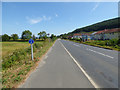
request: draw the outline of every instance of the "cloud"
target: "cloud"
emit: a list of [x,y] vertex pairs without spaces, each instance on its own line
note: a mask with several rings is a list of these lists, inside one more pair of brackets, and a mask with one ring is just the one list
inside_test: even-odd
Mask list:
[[96,10],[98,7],[100,3],[101,2],[97,2],[95,6],[93,7],[92,12]]
[[46,21],[49,21],[53,18],[44,16],[43,17],[42,19]]
[[35,24],[39,23],[43,21],[50,21],[51,19],[51,17],[42,16],[44,17],[40,17],[34,18],[26,17],[27,21],[31,24]]
[[55,14],[55,17],[58,17],[58,14]]

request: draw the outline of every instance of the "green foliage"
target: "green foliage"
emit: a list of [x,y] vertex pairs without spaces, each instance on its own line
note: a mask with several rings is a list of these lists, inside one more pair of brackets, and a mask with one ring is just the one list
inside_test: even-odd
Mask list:
[[87,32],[96,31],[98,31],[106,29],[119,28],[120,28],[119,23],[120,25],[120,22],[117,21],[120,20],[120,18],[115,18],[113,19],[112,19],[101,22],[88,26],[81,28],[79,28],[72,32],[73,33]]
[[[31,54],[31,47],[27,47],[29,48],[17,50],[12,53],[13,54],[3,58],[2,67],[3,70],[11,67],[14,65],[17,65],[19,63],[20,65],[23,61],[26,62],[24,60],[26,59],[28,54]],[[41,48],[39,47],[43,47],[43,44],[39,43],[35,43],[34,42],[33,47],[34,52],[39,49]],[[48,43],[48,42],[47,41],[47,43]],[[45,44],[44,43],[44,45],[45,45]]]
[[105,45],[110,46],[115,46],[119,44],[119,39],[113,39],[105,41]]
[[40,32],[39,34],[38,32],[39,38],[40,40],[42,37],[42,32]]
[[57,38],[53,33],[50,37],[52,41],[55,41]]
[[120,50],[120,46],[119,39],[112,39],[110,40],[104,40],[106,41],[101,40],[89,41],[84,42],[82,43],[95,46],[104,47],[102,48],[107,48],[116,50]]
[[46,40],[43,42],[39,42],[41,41],[37,42],[37,40],[33,45],[35,51],[34,56],[34,61],[31,61],[31,54],[28,53],[31,53],[31,48],[29,47],[25,49],[20,49],[15,51],[10,55],[3,58],[2,67],[2,87],[5,88],[12,88],[17,86],[15,85],[17,85],[24,79],[25,79],[26,74],[28,74],[28,72],[36,66],[36,62],[40,60],[38,59],[43,55],[44,55],[47,50],[53,45],[53,42],[48,42],[50,41]]
[[26,30],[22,32],[22,38],[23,40],[28,39],[29,39],[33,36],[31,36],[32,34],[33,33],[28,30]]
[[11,36],[14,41],[15,41],[19,38],[17,34],[12,34]]
[[43,47],[43,44],[38,43],[34,43],[35,48],[40,49],[38,48]]
[[34,34],[32,37],[35,42],[36,40],[36,38]]
[[10,36],[7,35],[7,34],[3,34],[5,35],[2,35],[2,41],[9,41],[10,40]]
[[43,39],[46,40],[47,39],[47,35],[45,31],[41,31],[43,32],[38,33],[39,37],[39,39]]
[[20,49],[22,50],[18,50],[14,51],[12,55],[8,56],[3,58],[2,67],[3,70],[17,64],[17,62],[21,63],[22,59],[23,61],[27,55],[27,50],[30,48],[28,48],[24,50]]
[[2,84],[6,83],[8,79],[7,78],[3,78],[2,80]]
[[15,78],[14,81],[15,82],[22,80],[23,79],[19,76]]

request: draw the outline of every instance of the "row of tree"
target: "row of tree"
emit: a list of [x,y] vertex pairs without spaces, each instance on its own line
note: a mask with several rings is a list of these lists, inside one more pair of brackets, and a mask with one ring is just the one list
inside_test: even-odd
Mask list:
[[[52,40],[53,37],[56,37],[53,33],[50,37],[49,35],[51,34],[48,34],[44,31],[38,33],[39,37],[37,37],[34,35],[32,35],[32,32],[28,30],[24,30],[26,31],[23,31],[20,39],[23,40],[28,40],[32,38],[35,40],[37,39],[44,40],[46,40],[49,36]],[[13,34],[10,36],[6,34],[5,34],[0,37],[2,37],[2,41],[8,41],[12,40],[15,41],[19,39],[19,38],[18,34]]]
[[6,34],[5,34],[0,37],[2,37],[2,41],[8,41],[12,39],[15,41],[16,40],[19,38],[17,34],[13,34],[10,36]]

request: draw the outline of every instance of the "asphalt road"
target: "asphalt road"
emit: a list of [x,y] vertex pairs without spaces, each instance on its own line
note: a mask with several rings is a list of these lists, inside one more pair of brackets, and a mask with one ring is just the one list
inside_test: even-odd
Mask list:
[[22,88],[94,88],[94,87],[91,83],[86,77],[83,73],[74,62],[67,52],[65,50],[61,44],[59,40],[57,40],[53,46],[48,52],[44,59],[42,60],[37,68],[29,77],[24,84],[19,87]]
[[25,82],[25,83],[20,86],[20,88],[93,88],[97,87],[102,88],[118,88],[118,52],[113,50],[109,50],[91,46],[87,45],[80,44],[69,41],[61,40],[57,40],[53,46],[48,52],[44,58],[40,63],[36,70],[31,74]]
[[92,79],[100,88],[118,88],[118,51],[111,50],[95,47],[87,45],[76,43],[69,41],[61,40],[61,41],[66,48],[71,54],[78,62],[83,67],[86,72]]

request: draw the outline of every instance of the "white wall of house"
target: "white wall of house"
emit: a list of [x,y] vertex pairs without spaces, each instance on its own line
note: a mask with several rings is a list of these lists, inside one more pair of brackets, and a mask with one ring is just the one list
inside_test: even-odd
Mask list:
[[74,38],[78,38],[78,39],[82,37],[77,35],[72,37]]
[[111,39],[118,38],[118,33],[113,33],[115,32],[111,33],[106,33],[105,35],[105,39]]
[[103,38],[104,40],[109,39],[113,39],[118,38],[119,34],[116,32],[112,32],[114,33],[106,33],[102,35],[102,34],[96,34],[92,36],[93,38],[97,40],[102,39],[101,37],[103,36]]
[[100,40],[101,36],[100,34],[96,34],[92,37],[94,37],[94,39],[98,40],[99,38]]

